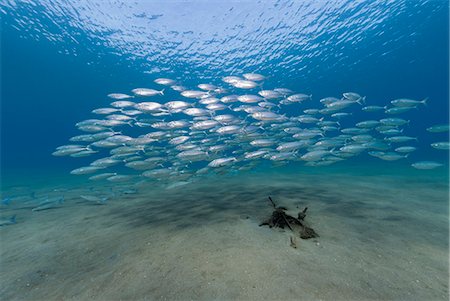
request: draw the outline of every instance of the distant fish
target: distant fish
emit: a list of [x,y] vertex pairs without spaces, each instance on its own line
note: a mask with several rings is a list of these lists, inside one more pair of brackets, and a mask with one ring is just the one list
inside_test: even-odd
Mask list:
[[431,161],[421,161],[419,162],[413,163],[411,166],[417,169],[426,170],[435,169],[435,168],[443,166],[443,164],[437,162]]
[[338,119],[339,119],[343,117],[347,117],[352,115],[352,113],[340,112],[339,113],[335,113],[330,116]]
[[381,119],[380,122],[385,125],[399,126],[407,124],[409,124],[410,121],[409,120],[405,120],[400,118],[384,118],[386,119]]
[[265,150],[259,150],[257,151],[246,153],[244,155],[245,159],[255,159],[260,158],[267,154],[269,152]]
[[428,98],[423,99],[425,100],[420,101],[409,99],[398,99],[391,101],[391,104],[398,107],[415,107],[419,105],[420,104],[426,105],[427,103]]
[[399,147],[395,149],[396,152],[403,153],[409,153],[414,151],[418,148],[410,146],[409,146],[401,146],[403,147]]
[[244,89],[251,89],[259,86],[259,84],[253,81],[247,80],[238,80],[230,84],[237,88]]
[[87,166],[87,167],[83,167],[77,168],[71,171],[70,173],[75,175],[79,175],[86,174],[94,173],[103,168],[105,167]]
[[385,111],[386,114],[390,114],[391,115],[404,113],[410,111],[410,110],[416,108],[414,107],[410,107],[404,106],[406,107],[396,107],[390,108],[386,110]]
[[143,97],[149,97],[157,95],[164,95],[164,89],[160,91],[152,89],[144,88],[135,88],[137,89],[133,89],[132,91],[135,95]]
[[380,122],[376,120],[366,120],[368,121],[364,121],[357,123],[356,122],[356,126],[362,128],[374,128],[379,125]]
[[242,80],[242,78],[235,76],[227,76],[223,78],[222,77],[222,81],[226,82],[224,83],[232,84],[240,80]]
[[328,109],[337,111],[348,107],[355,104],[356,103],[355,101],[347,100],[341,100],[334,102],[330,103],[327,105],[326,106]]
[[0,226],[4,226],[16,224],[17,223],[16,220],[16,215],[14,215],[9,218],[4,219],[0,219]]
[[406,158],[409,154],[408,152],[406,155],[402,155],[394,152],[388,152],[383,154],[382,154],[378,157],[381,159],[387,161],[394,161]]
[[310,100],[312,99],[312,95],[300,94],[295,94],[288,97],[287,98],[288,101],[293,102],[302,102],[306,100]]
[[281,115],[268,111],[263,111],[261,112],[256,112],[251,115],[253,118],[258,120],[265,121],[281,121],[285,119],[285,117]]
[[243,77],[248,80],[253,81],[262,81],[266,79],[266,77],[260,74],[254,73],[245,73],[247,74],[243,74]]
[[449,142],[434,142],[436,143],[432,143],[431,146],[436,149],[443,150],[448,150],[450,149],[450,145]]
[[165,78],[159,78],[154,80],[154,82],[157,84],[164,85],[168,86],[175,85],[176,81],[171,79]]
[[184,101],[174,100],[176,101],[170,101],[165,104],[165,107],[174,112],[179,112],[192,106],[192,104]]
[[181,92],[186,90],[186,87],[178,85],[172,85],[171,87],[174,91]]
[[212,161],[208,164],[209,167],[213,167],[214,168],[226,166],[232,164],[232,163],[237,161],[237,159],[233,157],[228,157],[230,158],[222,158],[216,159]]
[[334,102],[339,101],[340,101],[340,99],[335,97],[327,97],[320,99],[320,103],[326,106]]
[[49,199],[48,197],[45,201],[39,203],[38,206],[32,209],[33,212],[37,211],[41,211],[50,209],[57,208],[64,202],[64,197],[58,197],[57,199],[53,198]]
[[138,191],[135,189],[126,189],[119,192],[122,192],[120,193],[127,194],[136,194]]
[[362,108],[362,111],[367,112],[375,112],[383,110],[386,110],[387,108],[386,106],[382,107],[383,106],[366,106]]
[[274,90],[262,90],[258,92],[258,94],[266,99],[277,99],[283,97],[283,94]]
[[217,89],[218,87],[214,85],[210,84],[198,84],[200,85],[196,86],[202,90],[207,91],[212,91]]
[[100,108],[92,110],[92,113],[97,114],[109,114],[121,111],[117,108]]
[[386,138],[385,139],[385,140],[391,142],[396,143],[400,143],[407,142],[415,140],[415,141],[419,140],[415,137],[405,136],[394,136]]
[[358,102],[363,101],[364,103],[365,97],[363,97],[357,93],[353,92],[345,92],[347,93],[343,93],[344,98],[348,99],[349,100],[354,102]]
[[183,109],[183,113],[190,116],[195,116],[195,117],[211,115],[211,112],[208,110],[203,109],[199,108],[189,108],[184,110]]
[[107,178],[108,181],[113,182],[125,182],[131,180],[133,177],[129,175],[117,175],[119,174],[112,176]]
[[447,124],[444,124],[440,125],[435,125],[427,128],[426,130],[429,132],[435,133],[448,132],[449,130],[449,125]]
[[100,174],[99,174],[89,177],[90,180],[103,180],[107,178],[118,174],[116,173],[102,173]]
[[163,111],[163,107],[162,104],[154,102],[142,102],[134,105],[134,108],[142,112],[146,113],[159,112]]
[[[120,100],[121,101],[116,101],[111,103],[111,107],[112,106],[116,108],[122,108],[131,107],[135,105],[135,102]],[[104,113],[107,110],[103,110]]]
[[291,90],[286,88],[275,88],[274,91],[284,95],[285,96],[289,95],[290,94],[294,93],[295,92]]
[[307,109],[303,111],[305,114],[314,115],[319,113],[319,109]]
[[108,199],[108,197],[101,197],[90,195],[80,195],[80,197],[86,201],[101,205],[104,205]]
[[185,90],[180,93],[181,95],[187,98],[200,98],[205,97],[209,95],[208,92],[201,91],[189,90]]
[[120,100],[125,99],[132,98],[134,97],[126,94],[120,93],[110,93],[112,94],[108,94],[107,96],[114,99]]
[[242,95],[236,98],[241,102],[244,103],[255,103],[263,101],[263,98],[259,96],[255,95],[251,95],[247,94],[246,95]]

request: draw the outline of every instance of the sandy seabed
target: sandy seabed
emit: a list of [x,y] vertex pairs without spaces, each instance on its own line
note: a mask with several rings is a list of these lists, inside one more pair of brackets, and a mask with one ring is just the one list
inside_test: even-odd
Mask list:
[[[127,187],[102,183],[85,185],[62,183],[39,187],[10,185],[3,187],[2,195],[16,196],[9,206],[1,206],[1,217],[17,214],[17,224],[0,227],[1,248],[0,300],[448,300],[449,279],[448,178],[431,177],[402,174],[392,175],[352,175],[341,173],[274,173],[268,174],[251,174],[217,177],[170,189],[157,188],[154,184],[141,185],[136,192],[127,194]],[[303,240],[296,237],[297,249],[290,247],[291,232],[258,226],[260,222],[270,216],[272,209],[267,199],[269,195],[280,205],[287,207],[293,216],[306,205],[309,209],[306,220],[320,235],[318,239]],[[48,195],[64,195],[66,201],[58,208],[36,212],[31,211],[39,198]],[[116,193],[104,206],[83,201],[79,195],[105,193],[113,189]]]

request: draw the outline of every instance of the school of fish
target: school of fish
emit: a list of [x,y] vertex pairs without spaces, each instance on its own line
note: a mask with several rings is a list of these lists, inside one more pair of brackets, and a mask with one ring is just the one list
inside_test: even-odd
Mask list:
[[[210,173],[223,173],[252,169],[265,161],[279,166],[292,161],[300,161],[309,166],[324,166],[353,158],[365,152],[372,156],[385,161],[405,160],[411,152],[417,151],[414,144],[418,139],[403,133],[410,121],[397,116],[426,104],[427,100],[395,99],[385,106],[370,105],[365,97],[353,92],[346,92],[340,97],[328,97],[314,101],[311,95],[295,92],[285,88],[277,88],[270,90],[262,88],[268,78],[260,74],[248,73],[241,76],[227,76],[222,79],[224,87],[206,83],[200,84],[194,89],[188,89],[176,80],[165,78],[156,78],[155,83],[180,94],[177,99],[165,99],[164,89],[137,88],[128,93],[112,93],[107,96],[112,99],[110,107],[97,108],[91,112],[97,117],[79,122],[75,126],[84,133],[70,138],[70,144],[57,147],[53,155],[77,157],[98,156],[91,164],[70,171],[76,175],[88,175],[91,181],[105,180],[113,182],[124,182],[139,179],[149,179],[181,186]],[[429,160],[410,164],[417,169],[434,169],[444,164]],[[369,118],[356,122],[351,122],[352,126],[340,126],[352,121],[351,114],[356,110],[362,110]],[[431,133],[449,132],[449,124],[432,126],[426,129]],[[449,141],[436,141],[429,146],[441,150],[449,151]],[[285,110],[290,105],[297,106],[295,110]],[[102,203],[103,199],[89,200]],[[292,111],[302,112],[293,116]]]

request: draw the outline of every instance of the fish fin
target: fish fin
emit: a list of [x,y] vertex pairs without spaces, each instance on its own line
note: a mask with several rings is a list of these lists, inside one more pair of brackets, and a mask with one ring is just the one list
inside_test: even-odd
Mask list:
[[423,105],[427,106],[427,102],[429,98],[427,96],[426,98],[421,101],[421,102]]

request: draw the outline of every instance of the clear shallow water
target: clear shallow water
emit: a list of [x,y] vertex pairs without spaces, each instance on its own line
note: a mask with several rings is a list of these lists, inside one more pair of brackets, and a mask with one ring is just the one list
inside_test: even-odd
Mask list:
[[[165,297],[169,299],[257,299],[284,296],[285,300],[296,299],[303,292],[305,299],[401,299],[409,294],[418,299],[446,299],[448,290],[448,152],[431,148],[429,143],[448,140],[448,133],[432,134],[424,129],[448,121],[448,1],[397,1],[377,3],[371,1],[233,2],[127,2],[1,1],[2,38],[1,65],[1,172],[2,198],[12,197],[12,204],[0,208],[1,218],[17,214],[17,225],[1,227],[3,265],[15,273],[2,276],[2,294],[11,299],[71,298],[76,299],[117,297],[116,287],[136,287],[120,296],[131,299]],[[136,87],[162,88],[152,82],[159,77],[173,78],[190,88],[202,82],[225,86],[221,79],[225,75],[239,75],[246,72],[257,72],[268,76],[263,88],[284,87],[314,96],[308,107],[294,105],[287,108],[287,114],[298,115],[304,108],[320,108],[319,99],[354,91],[366,96],[368,105],[384,105],[397,98],[429,99],[428,104],[399,116],[411,121],[403,133],[419,138],[413,145],[419,149],[404,160],[388,162],[363,154],[332,166],[312,168],[297,162],[279,168],[266,161],[253,171],[214,175],[185,186],[166,189],[168,185],[96,183],[68,174],[73,169],[90,163],[90,158],[61,158],[50,156],[56,146],[68,143],[68,138],[80,133],[73,124],[92,117],[91,110],[109,105],[108,92],[129,92]],[[302,248],[293,251],[288,244],[289,235],[256,227],[270,210],[264,202],[269,194],[293,210],[300,204],[311,206],[311,223],[322,236],[316,241],[301,241]],[[66,201],[56,209],[31,212],[45,196],[62,197]],[[383,118],[384,114],[365,115],[359,108],[350,110],[352,117],[341,124],[347,128],[357,121]],[[422,160],[440,161],[444,166],[431,172],[412,169],[410,164]],[[108,205],[102,206],[83,201],[79,196],[87,194],[109,195]],[[162,101],[181,98],[178,93],[167,91]],[[91,286],[78,277],[87,273],[95,280]],[[358,266],[353,266],[353,250],[357,250]],[[237,282],[230,276],[243,275]],[[244,256],[250,249],[253,259]],[[303,286],[293,280],[302,278]],[[315,252],[320,244],[324,252]],[[270,277],[277,280],[267,286]],[[275,276],[267,271],[278,270]]]
[[[77,122],[91,117],[90,110],[111,103],[106,94],[117,91],[127,92],[136,87],[146,86],[157,77],[166,76],[178,79],[188,87],[202,82],[221,83],[220,78],[226,75],[257,71],[270,77],[267,88],[283,86],[302,93],[313,94],[315,100],[328,96],[338,96],[347,91],[354,91],[367,96],[367,103],[384,105],[394,98],[405,97],[416,99],[430,98],[429,106],[405,114],[411,120],[409,132],[420,137],[420,147],[416,155],[418,159],[433,157],[447,158],[447,154],[427,147],[435,139],[424,130],[431,124],[447,122],[448,114],[448,14],[445,1],[395,1],[382,4],[362,1],[312,2],[225,3],[221,2],[184,3],[181,8],[177,2],[162,2],[129,4],[118,2],[76,2],[72,5],[61,2],[3,1],[2,15],[2,166],[4,170],[17,167],[79,166],[76,160],[62,160],[48,156],[55,146],[65,144],[68,138],[79,133],[73,125]],[[195,20],[204,20],[205,26]]]

